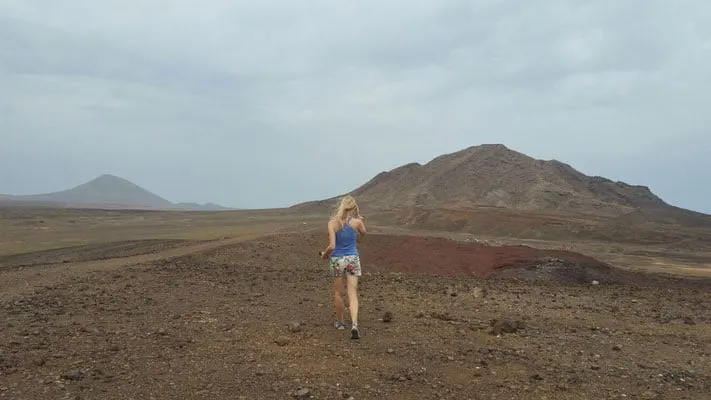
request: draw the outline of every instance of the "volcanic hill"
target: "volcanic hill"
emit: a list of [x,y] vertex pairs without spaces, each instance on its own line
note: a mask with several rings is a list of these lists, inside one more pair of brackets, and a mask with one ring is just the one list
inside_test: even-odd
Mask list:
[[51,193],[15,196],[1,195],[0,200],[20,204],[40,204],[48,206],[126,209],[188,210],[198,211],[203,210],[213,210],[228,209],[212,203],[202,206],[196,203],[181,203],[175,204],[125,179],[109,174],[104,174],[90,181],[67,190]]
[[[668,204],[654,194],[645,186],[631,185],[597,176],[589,176],[560,161],[536,159],[508,148],[501,144],[484,144],[437,157],[426,164],[412,163],[379,174],[363,185],[349,192],[370,209],[387,210],[417,207],[457,209],[468,209],[485,206],[523,211],[572,213],[609,217],[630,217],[687,224],[711,226],[711,216],[679,208]],[[333,205],[340,196],[329,199],[299,204],[296,208]]]

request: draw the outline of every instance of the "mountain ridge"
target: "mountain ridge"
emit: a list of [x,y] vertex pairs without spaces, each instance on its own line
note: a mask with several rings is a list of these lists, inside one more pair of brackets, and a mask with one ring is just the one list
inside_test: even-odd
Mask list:
[[0,201],[15,203],[38,203],[50,205],[57,205],[71,208],[76,207],[142,209],[169,210],[204,211],[230,210],[231,209],[212,203],[201,205],[197,203],[174,203],[143,188],[126,179],[110,174],[103,174],[87,182],[68,189],[50,193],[23,195],[8,195],[0,194]]
[[[562,161],[536,159],[525,154],[511,149],[502,144],[482,144],[436,157],[424,164],[413,162],[379,173],[363,184],[347,193],[356,197],[360,203],[372,209],[383,210],[412,207],[451,208],[467,209],[488,206],[535,212],[558,212],[593,215],[603,217],[621,218],[630,215],[642,216],[648,220],[662,220],[667,222],[705,225],[711,223],[711,215],[701,213],[670,205],[651,191],[649,187],[642,185],[633,185],[599,176],[588,176]],[[296,204],[293,208],[333,205],[342,195],[326,199]]]

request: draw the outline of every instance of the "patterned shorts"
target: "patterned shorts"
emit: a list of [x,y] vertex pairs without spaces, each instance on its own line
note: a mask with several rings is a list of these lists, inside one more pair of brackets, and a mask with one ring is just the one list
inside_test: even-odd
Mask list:
[[336,277],[348,275],[355,276],[361,276],[361,267],[360,260],[358,255],[350,255],[352,256],[331,257],[329,265],[329,276]]

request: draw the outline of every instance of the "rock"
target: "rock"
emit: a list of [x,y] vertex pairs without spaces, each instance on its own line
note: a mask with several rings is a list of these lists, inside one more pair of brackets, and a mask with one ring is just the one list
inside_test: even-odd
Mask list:
[[696,325],[696,323],[694,319],[692,317],[688,316],[684,318],[684,323],[687,325]]
[[618,344],[619,345],[614,345],[613,348],[614,351],[620,351],[622,350],[622,346]]
[[74,381],[80,381],[84,379],[84,373],[80,371],[71,371],[63,375],[63,378],[67,380]]
[[288,328],[291,333],[296,333],[301,331],[302,329],[302,327],[300,323],[295,321],[293,321],[288,324]]
[[499,335],[503,333],[515,333],[522,329],[524,329],[525,325],[523,321],[517,320],[493,319],[490,324],[492,327],[491,335]]
[[388,350],[387,348],[387,353],[389,354],[393,354],[395,352],[394,349],[390,348]]
[[307,388],[303,388],[294,392],[292,396],[293,397],[300,400],[309,399],[311,396],[311,390]]
[[474,298],[481,298],[486,297],[487,293],[486,289],[480,287],[476,287],[472,290],[472,294]]
[[431,318],[446,322],[456,321],[456,318],[452,316],[448,313],[447,312],[443,313],[438,312],[435,312],[431,313]]
[[591,283],[593,284],[591,285],[599,285],[599,281],[595,280],[594,279]]
[[387,323],[392,322],[393,318],[393,316],[392,312],[388,311],[386,312],[385,312],[382,318],[383,322]]
[[39,367],[41,367],[45,365],[47,360],[44,358],[38,358],[33,361],[33,365]]
[[279,346],[282,347],[287,345],[290,344],[291,340],[287,337],[281,336],[282,337],[278,337],[274,342]]

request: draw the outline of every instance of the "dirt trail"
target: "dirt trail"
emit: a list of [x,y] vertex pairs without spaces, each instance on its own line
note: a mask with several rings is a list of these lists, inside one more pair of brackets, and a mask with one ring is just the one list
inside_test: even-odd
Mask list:
[[68,277],[81,275],[89,272],[108,271],[129,265],[149,263],[165,259],[169,259],[207,251],[266,236],[287,233],[295,227],[287,227],[278,230],[254,232],[210,241],[191,244],[153,253],[107,259],[67,263],[49,263],[27,267],[0,269],[0,293],[4,296],[14,296],[31,292],[38,288]]

